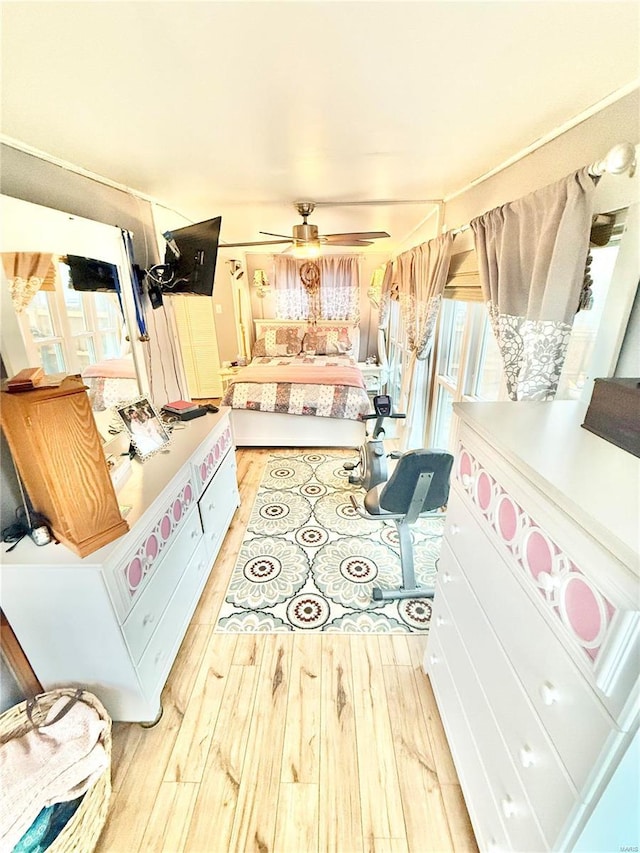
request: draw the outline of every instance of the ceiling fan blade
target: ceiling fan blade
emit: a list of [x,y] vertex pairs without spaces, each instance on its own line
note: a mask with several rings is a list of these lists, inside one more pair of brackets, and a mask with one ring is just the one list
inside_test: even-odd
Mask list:
[[291,238],[287,235],[275,234],[271,232],[267,232],[259,231],[260,234],[262,234],[270,236],[281,237],[286,239],[291,242]]
[[321,243],[326,246],[364,246],[373,245],[373,241],[363,240],[357,240],[352,238],[342,239],[334,239],[330,241],[326,241],[320,238]]
[[334,238],[341,239],[345,239],[370,240],[390,237],[389,233],[382,231],[370,231],[368,232],[354,232],[333,234],[321,235],[322,237],[327,238],[329,242],[334,242]]
[[289,238],[284,239],[268,241],[240,242],[242,243],[220,243],[219,249],[242,247],[266,245],[273,245],[286,243],[290,243],[293,241]]

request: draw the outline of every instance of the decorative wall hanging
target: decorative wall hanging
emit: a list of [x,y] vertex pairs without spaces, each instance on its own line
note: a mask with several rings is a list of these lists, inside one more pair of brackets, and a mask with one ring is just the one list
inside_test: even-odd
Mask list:
[[320,269],[318,265],[311,261],[307,261],[301,265],[299,272],[300,279],[309,297],[309,311],[308,320],[314,324],[320,315],[320,301],[319,297],[320,283]]
[[308,261],[300,266],[300,278],[304,286],[308,292],[312,292],[318,289],[320,281],[320,270],[317,264],[310,261]]

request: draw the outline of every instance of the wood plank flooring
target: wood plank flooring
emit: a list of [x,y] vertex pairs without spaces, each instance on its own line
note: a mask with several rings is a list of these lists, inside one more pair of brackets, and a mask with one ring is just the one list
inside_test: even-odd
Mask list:
[[237,452],[241,502],[163,692],[163,717],[155,727],[147,730],[136,724],[113,724],[113,794],[107,823],[96,848],[99,853],[315,853],[416,853],[478,850],[429,682],[420,667],[427,639],[416,635],[241,635],[214,633],[213,629],[269,451],[251,448]]

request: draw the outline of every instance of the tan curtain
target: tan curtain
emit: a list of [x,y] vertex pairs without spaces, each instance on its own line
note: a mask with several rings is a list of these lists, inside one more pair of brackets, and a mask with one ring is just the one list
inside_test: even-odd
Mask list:
[[574,317],[577,312],[584,278],[592,216],[592,204],[595,181],[585,168],[523,198],[490,211],[472,221],[482,286],[491,322],[503,359],[508,392],[512,400],[551,400],[555,394],[565,358]]
[[416,358],[422,360],[428,358],[433,341],[433,333],[449,268],[453,236],[448,232],[439,237],[417,246],[397,257],[399,298],[404,326],[407,332],[409,345]]
[[40,289],[54,291],[57,271],[57,266],[54,255],[45,253],[25,252],[18,253],[2,253],[2,261],[12,300],[16,313],[22,313]]
[[396,262],[398,290],[401,313],[410,352],[408,368],[403,375],[400,404],[408,416],[402,426],[402,448],[417,447],[423,444],[422,432],[419,428],[423,421],[427,378],[427,360],[432,348],[435,326],[449,269],[453,239],[451,231],[397,256]]

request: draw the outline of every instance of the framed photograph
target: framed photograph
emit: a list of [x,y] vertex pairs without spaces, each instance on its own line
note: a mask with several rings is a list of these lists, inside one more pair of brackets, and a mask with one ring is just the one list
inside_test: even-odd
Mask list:
[[130,440],[136,450],[136,454],[142,462],[159,451],[167,449],[170,443],[170,436],[156,410],[146,397],[140,397],[127,402],[117,404],[115,409],[130,436]]

